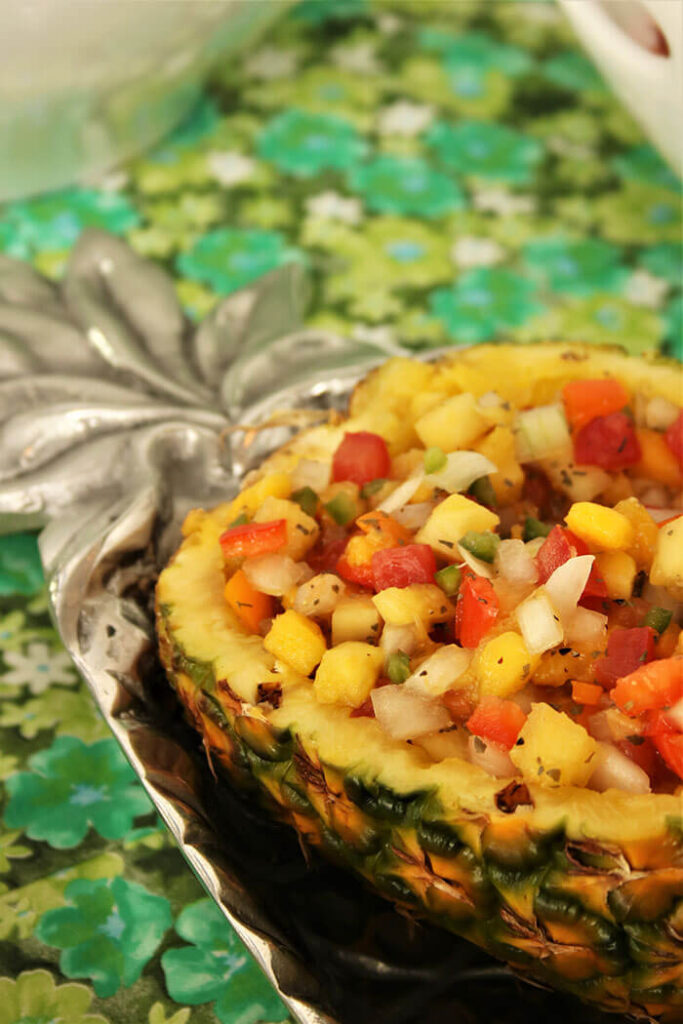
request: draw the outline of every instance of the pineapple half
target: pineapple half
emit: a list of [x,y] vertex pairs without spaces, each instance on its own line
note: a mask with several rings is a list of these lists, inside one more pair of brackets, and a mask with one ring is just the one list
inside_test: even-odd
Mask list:
[[477,397],[494,390],[505,400],[523,407],[547,403],[570,379],[612,376],[643,396],[680,403],[681,379],[677,366],[627,357],[617,351],[575,345],[545,344],[532,347],[482,346],[451,354],[433,364],[394,358],[359,384],[351,398],[349,417],[343,424],[317,427],[304,432],[270,458],[252,478],[246,496],[206,512],[197,509],[186,518],[183,544],[157,582],[157,617],[161,656],[170,680],[203,741],[208,756],[221,762],[237,784],[254,786],[269,808],[325,853],[358,874],[393,902],[479,945],[520,972],[610,1010],[683,1021],[683,800],[680,793],[633,795],[612,790],[604,793],[571,786],[528,786],[529,802],[515,803],[513,781],[496,778],[456,756],[435,763],[421,747],[390,739],[371,717],[349,717],[349,708],[316,700],[311,680],[268,652],[260,635],[247,633],[224,599],[225,576],[219,536],[246,505],[252,513],[275,490],[300,459],[329,459],[346,431],[374,431],[385,438],[393,457],[415,444],[414,421],[439,400],[467,392]]

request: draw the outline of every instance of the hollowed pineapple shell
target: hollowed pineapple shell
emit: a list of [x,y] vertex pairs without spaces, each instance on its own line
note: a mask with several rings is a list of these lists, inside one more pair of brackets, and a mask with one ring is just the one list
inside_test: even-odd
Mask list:
[[[573,787],[545,788],[492,778],[473,765],[454,758],[434,764],[420,748],[388,739],[373,718],[349,718],[348,709],[316,702],[310,681],[267,653],[259,636],[247,634],[223,599],[223,563],[218,537],[234,516],[230,503],[189,518],[184,542],[160,578],[156,594],[161,656],[169,676],[210,757],[220,761],[238,784],[255,786],[268,807],[329,856],[359,874],[390,900],[468,939],[532,977],[611,1010],[683,1020],[683,795],[600,793]],[[308,430],[270,458],[260,472],[288,471],[299,458],[333,453],[345,430],[376,430],[396,453],[411,445],[414,427],[408,410],[415,392],[497,392],[519,405],[546,403],[569,378],[618,376],[630,391],[680,402],[680,370],[671,364],[634,359],[617,352],[573,345],[545,345],[531,347],[483,346],[450,355],[433,366],[395,359],[359,384],[352,397],[348,422]],[[257,702],[257,687],[264,683],[279,684],[280,706]]]

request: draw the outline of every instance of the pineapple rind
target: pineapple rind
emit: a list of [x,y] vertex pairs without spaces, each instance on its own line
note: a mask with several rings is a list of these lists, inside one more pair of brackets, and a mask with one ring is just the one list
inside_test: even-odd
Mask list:
[[[267,806],[337,861],[357,872],[395,902],[465,937],[538,979],[617,1012],[645,1012],[673,1021],[683,1012],[683,961],[680,924],[683,887],[683,808],[680,794],[638,796],[565,787],[552,790],[529,784],[530,801],[508,815],[497,808],[496,795],[510,780],[493,779],[469,763],[453,758],[434,764],[419,747],[390,741],[372,718],[349,719],[349,709],[314,702],[311,682],[265,652],[260,637],[247,636],[222,598],[223,576],[218,537],[229,521],[229,504],[197,517],[183,545],[161,577],[156,597],[161,657],[191,721],[203,736],[207,752],[241,785],[255,786]],[[506,346],[495,347],[495,360],[487,360],[488,345],[469,350],[432,367],[423,376],[431,389],[455,393],[459,387],[481,394],[494,388],[514,401],[543,402],[568,378],[609,372],[646,394],[659,394],[675,401],[679,380],[670,368],[580,346],[537,345],[534,377],[516,367]],[[334,451],[344,428],[324,427],[309,431],[267,462],[271,473],[298,457]],[[373,430],[372,404],[391,410],[392,398],[379,371],[356,388],[350,410]],[[279,682],[283,696],[279,708],[256,704],[258,683]]]

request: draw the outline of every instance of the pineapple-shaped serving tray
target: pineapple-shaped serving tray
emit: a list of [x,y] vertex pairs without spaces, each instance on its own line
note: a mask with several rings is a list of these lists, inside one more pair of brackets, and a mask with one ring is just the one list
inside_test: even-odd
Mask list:
[[90,229],[74,247],[63,282],[56,287],[23,263],[0,255],[0,532],[41,528],[40,550],[48,580],[52,612],[65,646],[90,687],[102,713],[193,870],[272,981],[294,1018],[303,1024],[539,1024],[559,1015],[566,1024],[596,1024],[615,1020],[570,999],[518,981],[510,970],[452,935],[407,919],[346,874],[300,848],[291,830],[270,820],[211,772],[159,666],[152,620],[155,577],[179,542],[181,521],[191,506],[209,506],[236,494],[241,477],[297,428],[343,406],[359,375],[393,352],[300,326],[308,285],[299,265],[285,266],[228,297],[195,329],[181,312],[171,279],[112,235]]

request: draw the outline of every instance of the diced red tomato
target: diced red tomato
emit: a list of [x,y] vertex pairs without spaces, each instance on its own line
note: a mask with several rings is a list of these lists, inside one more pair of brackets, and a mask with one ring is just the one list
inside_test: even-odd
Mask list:
[[492,584],[487,578],[467,575],[462,582],[457,600],[455,622],[456,636],[464,648],[475,648],[493,625],[498,617],[499,609],[499,602]]
[[[544,583],[558,567],[573,557],[589,553],[586,543],[566,528],[556,525],[550,532],[537,553],[536,562],[539,575],[539,582]],[[594,597],[599,598],[604,598],[608,596],[606,585],[594,562],[590,575],[583,592],[582,598]]]
[[352,481],[361,486],[373,480],[388,477],[391,467],[391,461],[386,443],[381,436],[367,431],[352,433],[346,433],[334,455],[332,465],[332,481]]
[[614,687],[620,679],[634,672],[654,657],[656,631],[649,627],[639,627],[627,629],[615,628],[609,634],[606,655],[595,663],[595,680],[608,690]]
[[377,591],[390,587],[405,587],[414,583],[433,583],[437,567],[433,550],[426,544],[407,544],[402,546],[382,549],[375,551],[371,560],[372,571],[374,578],[374,586]]
[[220,536],[220,544],[225,557],[251,557],[276,551],[287,542],[287,521],[283,519],[273,521],[262,523],[249,523],[231,527]]
[[651,737],[635,735],[630,740],[626,739],[615,744],[621,752],[646,772],[650,779],[654,780],[657,774],[659,761],[655,745]]
[[683,470],[683,410],[674,422],[669,427],[666,432],[665,437],[666,442],[670,450],[674,454]]
[[353,565],[343,553],[340,558],[337,560],[335,570],[341,577],[349,582],[372,589],[374,586],[374,575],[371,561],[357,563]]
[[677,656],[672,658],[653,661],[638,668],[625,676],[619,678],[611,693],[612,700],[623,711],[631,717],[638,717],[648,712],[673,705],[683,697],[683,656]]
[[629,396],[622,384],[615,380],[601,379],[596,380],[576,380],[568,383],[563,389],[565,413],[573,429],[578,430],[597,417],[602,417],[623,409],[629,403]]
[[522,727],[526,720],[526,715],[514,701],[502,699],[495,696],[485,696],[480,700],[473,713],[467,721],[466,726],[472,734],[494,742],[508,750],[513,746]]
[[581,465],[594,465],[610,471],[620,470],[633,465],[641,459],[642,452],[631,420],[624,412],[613,412],[608,415],[594,418],[576,433],[573,440],[575,461]]
[[334,523],[329,524],[324,522],[320,535],[314,546],[307,554],[307,561],[312,570],[317,573],[324,572],[335,572],[338,560],[342,555],[348,541],[348,534],[344,528]]
[[683,733],[676,731],[666,731],[662,730],[654,735],[654,742],[657,749],[668,766],[676,775],[683,779]]

